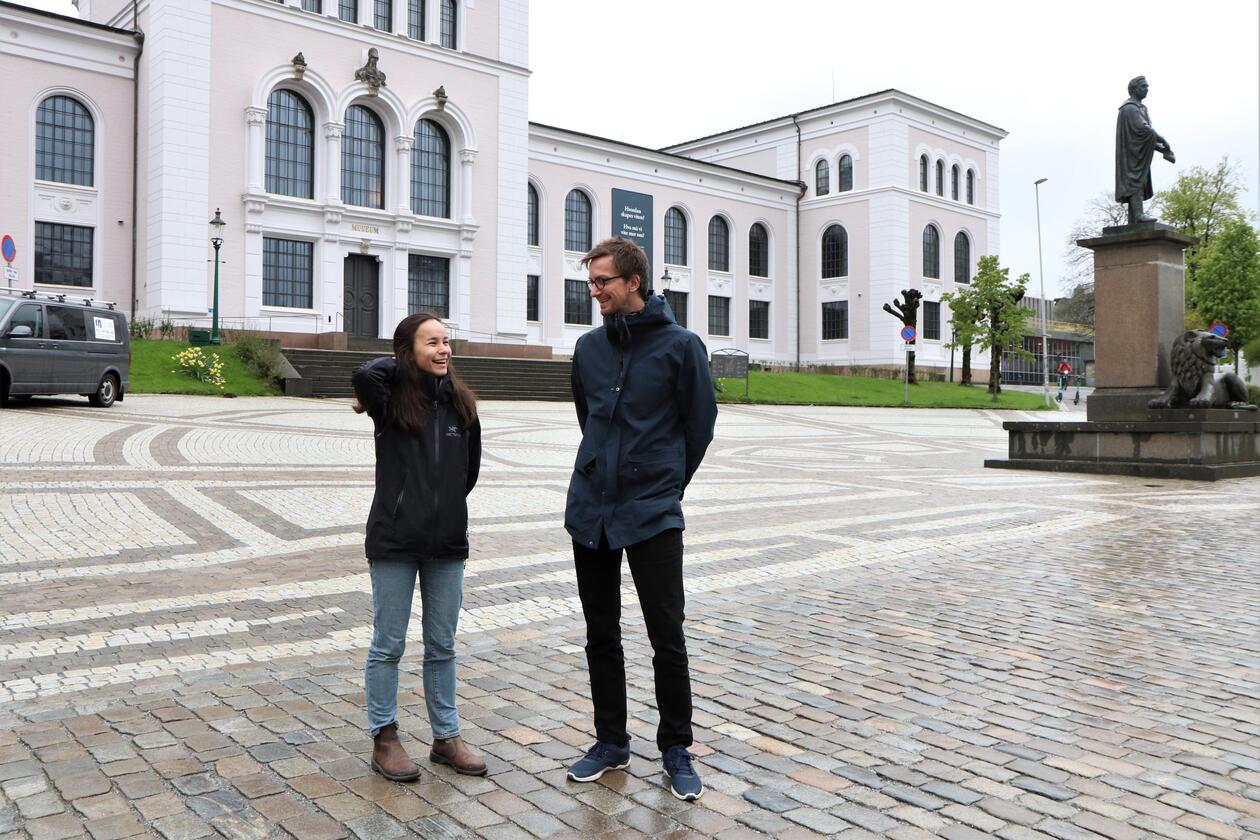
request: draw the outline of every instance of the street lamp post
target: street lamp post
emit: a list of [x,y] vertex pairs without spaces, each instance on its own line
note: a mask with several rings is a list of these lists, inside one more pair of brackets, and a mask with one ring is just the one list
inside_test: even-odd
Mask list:
[[1048,348],[1047,319],[1045,310],[1044,275],[1044,263],[1042,255],[1042,242],[1039,205],[1039,187],[1049,179],[1042,177],[1034,182],[1035,191],[1040,285],[1040,301],[1039,306],[1041,325],[1042,349],[1043,396],[1047,409],[1050,405],[1050,400],[1048,388]]
[[222,231],[226,224],[222,219],[220,209],[216,208],[215,216],[209,221],[210,231],[210,240],[214,250],[213,306],[212,317],[212,327],[210,344],[221,344],[219,329],[219,263],[220,249],[223,242]]

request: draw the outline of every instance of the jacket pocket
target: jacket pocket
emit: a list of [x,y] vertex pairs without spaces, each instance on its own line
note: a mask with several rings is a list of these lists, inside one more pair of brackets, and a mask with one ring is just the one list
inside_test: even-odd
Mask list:
[[683,474],[683,465],[680,459],[674,456],[667,456],[648,459],[632,459],[627,462],[622,477],[623,492],[621,495],[623,500],[645,500],[667,497],[677,499],[682,492]]

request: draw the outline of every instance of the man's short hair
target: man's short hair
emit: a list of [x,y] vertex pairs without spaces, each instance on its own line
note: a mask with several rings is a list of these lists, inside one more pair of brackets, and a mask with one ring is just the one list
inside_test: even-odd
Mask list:
[[648,261],[645,252],[637,243],[623,237],[613,237],[601,241],[585,254],[579,265],[585,269],[592,261],[611,255],[617,273],[628,281],[630,277],[638,275],[640,282],[638,293],[644,301],[650,297]]
[[1136,89],[1138,85],[1146,81],[1144,76],[1139,75],[1130,80],[1128,84],[1128,93],[1132,96],[1136,95]]

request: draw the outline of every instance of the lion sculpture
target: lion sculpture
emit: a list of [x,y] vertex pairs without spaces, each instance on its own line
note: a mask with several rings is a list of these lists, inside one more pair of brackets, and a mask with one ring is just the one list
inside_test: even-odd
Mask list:
[[1205,331],[1190,329],[1173,341],[1170,357],[1172,383],[1164,395],[1149,402],[1148,407],[1153,409],[1172,408],[1222,408],[1257,411],[1257,406],[1249,404],[1246,385],[1235,372],[1214,373],[1217,360],[1226,356],[1227,344],[1223,338]]

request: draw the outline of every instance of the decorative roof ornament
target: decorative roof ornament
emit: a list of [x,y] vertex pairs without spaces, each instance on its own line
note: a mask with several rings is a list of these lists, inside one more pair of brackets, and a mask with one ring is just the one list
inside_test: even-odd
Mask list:
[[302,80],[307,68],[307,63],[302,52],[298,52],[291,60],[294,72],[294,78],[299,81]]
[[374,47],[368,50],[368,56],[366,64],[355,72],[354,78],[365,83],[369,90],[369,95],[377,96],[380,88],[386,85],[386,75],[378,69],[378,50]]
[[445,91],[444,86],[439,86],[433,93],[437,103],[437,109],[440,111],[444,111],[445,106],[449,98]]

